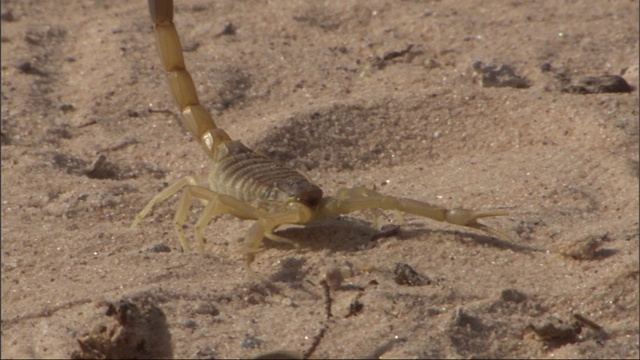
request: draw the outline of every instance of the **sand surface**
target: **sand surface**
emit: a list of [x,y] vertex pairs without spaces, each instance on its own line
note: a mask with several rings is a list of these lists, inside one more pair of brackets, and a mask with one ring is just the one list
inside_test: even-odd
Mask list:
[[[177,1],[176,19],[187,61],[203,103],[233,138],[305,173],[331,195],[343,187],[365,186],[386,193],[453,207],[509,209],[509,216],[485,219],[485,223],[509,235],[498,239],[476,231],[408,215],[402,223],[390,212],[376,225],[369,213],[358,213],[279,233],[300,243],[298,248],[268,240],[252,267],[257,276],[248,277],[240,249],[250,223],[223,214],[208,225],[206,252],[181,252],[172,222],[178,196],[160,205],[135,229],[128,228],[135,216],[157,192],[189,174],[205,178],[209,166],[206,156],[177,121],[177,111],[160,67],[145,1],[2,1],[2,357],[141,357],[212,358],[251,357],[279,350],[295,356],[411,358],[468,357],[638,358],[639,350],[638,27],[638,1],[215,1]],[[591,85],[581,77],[621,74],[634,89],[625,93],[580,94]],[[516,76],[506,87],[483,87],[483,70],[490,71],[507,64]],[[202,206],[194,202],[186,232],[189,237]]]

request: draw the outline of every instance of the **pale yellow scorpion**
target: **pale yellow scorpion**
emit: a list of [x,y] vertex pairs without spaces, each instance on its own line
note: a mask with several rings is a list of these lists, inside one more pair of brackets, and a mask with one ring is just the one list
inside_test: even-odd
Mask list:
[[154,197],[137,216],[132,224],[133,228],[151,211],[152,207],[184,189],[174,219],[174,224],[183,250],[188,251],[190,247],[183,230],[192,200],[197,199],[206,205],[195,225],[195,238],[200,250],[204,249],[203,231],[213,217],[219,214],[231,214],[239,218],[257,220],[249,229],[244,240],[244,252],[250,265],[259,249],[264,237],[275,241],[294,242],[274,233],[279,226],[287,224],[303,224],[363,209],[382,209],[399,211],[457,225],[478,229],[497,237],[507,237],[502,233],[476,221],[480,218],[507,215],[506,211],[498,209],[488,210],[449,209],[410,199],[382,195],[375,191],[361,187],[339,190],[335,197],[324,196],[321,188],[297,171],[282,165],[248,148],[239,141],[232,140],[226,132],[216,126],[209,112],[200,104],[192,78],[185,65],[180,39],[173,21],[173,0],[149,0],[149,7],[154,27],[157,45],[169,85],[179,109],[183,123],[211,159],[212,165],[208,178],[209,188],[199,185],[194,177],[189,176],[168,187]]

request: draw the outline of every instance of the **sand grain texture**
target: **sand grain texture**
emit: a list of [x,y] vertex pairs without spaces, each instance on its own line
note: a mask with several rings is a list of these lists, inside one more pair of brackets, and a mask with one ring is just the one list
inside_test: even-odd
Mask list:
[[[486,208],[509,207],[511,215],[485,221],[513,238],[495,239],[480,233],[409,216],[399,230],[380,233],[366,216],[344,217],[281,233],[300,242],[299,250],[267,241],[253,268],[264,280],[258,284],[248,282],[238,250],[249,222],[222,215],[206,228],[207,253],[181,253],[171,223],[177,198],[162,204],[134,231],[128,226],[149,199],[165,186],[187,175],[205,176],[208,166],[204,155],[179,124],[159,63],[145,1],[4,1],[2,8],[2,357],[98,357],[122,340],[138,352],[132,355],[204,358],[250,357],[279,350],[319,357],[474,357],[635,358],[639,357],[638,264],[638,51],[638,2],[510,1],[273,1],[177,1],[176,21],[201,100],[222,128],[247,145],[309,174],[329,195],[342,187],[364,185],[392,195],[410,197],[452,207]],[[629,93],[580,94],[561,91],[571,80],[604,75],[622,75],[634,89]],[[520,79],[515,87],[484,87],[482,81],[499,81],[508,71],[488,80],[472,66],[477,62],[509,66]],[[333,281],[328,294],[321,284],[327,270],[335,275],[338,268],[348,276]],[[400,262],[410,276],[429,280],[397,282],[393,271]],[[128,323],[125,309],[157,317]],[[162,349],[149,349],[148,338],[166,340]],[[77,339],[87,339],[98,348],[81,351]],[[115,314],[109,304],[133,304]],[[332,317],[327,320],[327,293],[331,300]],[[202,207],[193,206],[192,220]]]

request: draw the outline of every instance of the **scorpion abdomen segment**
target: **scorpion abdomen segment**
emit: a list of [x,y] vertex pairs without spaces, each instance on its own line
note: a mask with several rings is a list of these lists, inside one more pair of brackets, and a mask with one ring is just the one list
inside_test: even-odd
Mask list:
[[226,194],[253,204],[258,207],[270,207],[269,203],[281,206],[291,200],[301,202],[309,206],[315,206],[322,197],[322,190],[297,171],[276,163],[272,160],[251,150],[238,141],[231,141],[223,145],[227,151],[225,155],[214,161],[209,178],[209,185],[212,190],[222,194]]

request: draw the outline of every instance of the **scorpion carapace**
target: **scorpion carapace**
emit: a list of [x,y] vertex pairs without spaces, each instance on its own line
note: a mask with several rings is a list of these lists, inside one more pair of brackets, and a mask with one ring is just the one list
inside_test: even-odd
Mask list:
[[194,83],[185,65],[180,40],[173,21],[173,0],[148,0],[161,60],[168,79],[170,89],[181,113],[181,120],[211,159],[212,166],[208,179],[209,188],[200,185],[194,177],[186,177],[157,194],[137,216],[132,224],[133,228],[146,216],[155,205],[183,190],[174,219],[174,225],[182,247],[186,252],[190,247],[183,230],[192,200],[198,199],[206,205],[195,225],[195,239],[201,251],[204,247],[204,229],[215,215],[226,213],[245,219],[257,220],[249,229],[244,241],[244,250],[248,263],[252,262],[264,237],[278,241],[293,242],[273,232],[280,226],[286,224],[302,224],[364,209],[378,209],[395,210],[454,224],[481,230],[496,237],[508,237],[502,233],[476,221],[481,218],[507,215],[506,211],[498,209],[486,210],[449,209],[410,199],[386,196],[362,187],[340,190],[335,197],[324,197],[321,189],[302,174],[253,151],[239,142],[231,139],[224,130],[217,128],[210,114],[199,102]]

